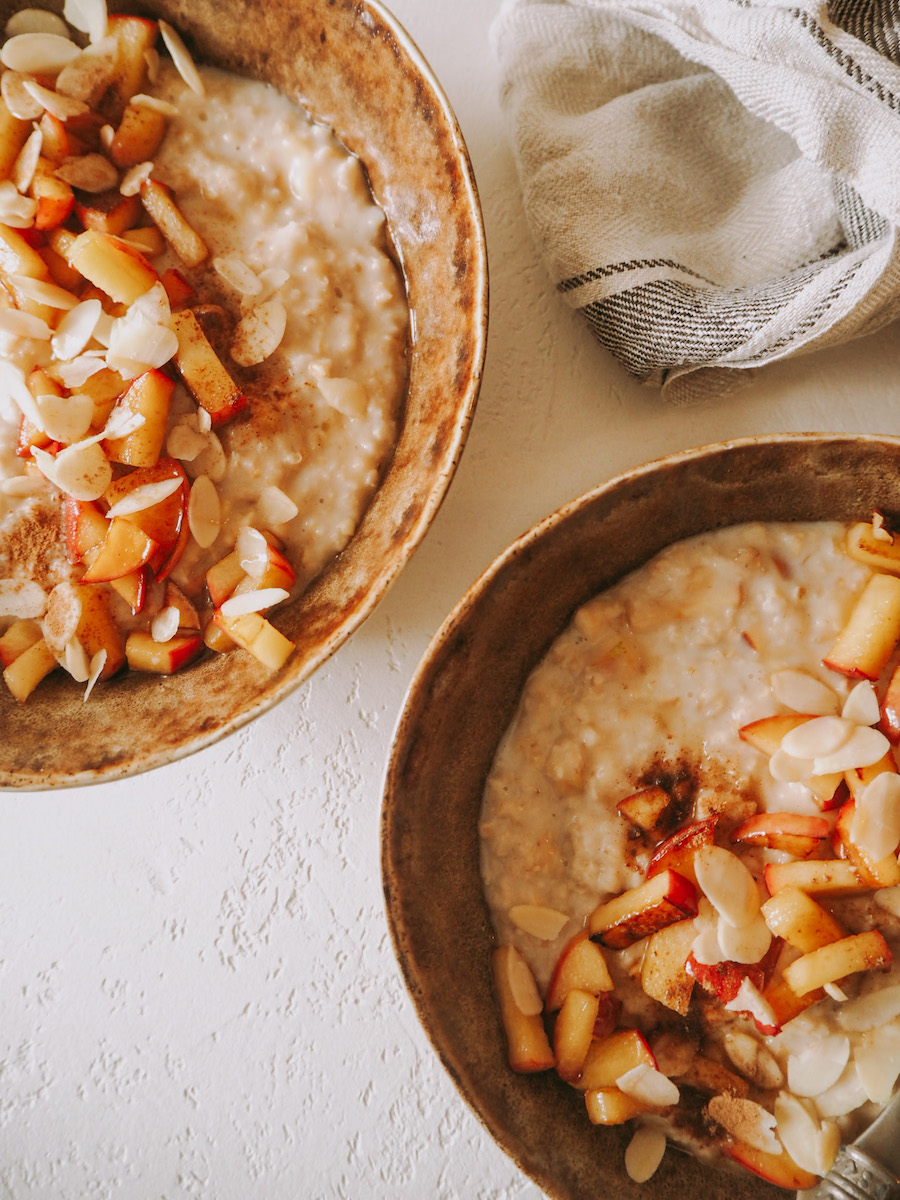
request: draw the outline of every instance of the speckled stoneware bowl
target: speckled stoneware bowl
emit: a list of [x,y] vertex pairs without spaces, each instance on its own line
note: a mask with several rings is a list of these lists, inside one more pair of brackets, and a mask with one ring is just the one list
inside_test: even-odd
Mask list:
[[900,514],[900,439],[814,435],[785,435],[729,443],[679,454],[634,470],[566,506],[522,537],[475,583],[434,638],[414,678],[398,727],[386,778],[382,832],[383,877],[389,920],[397,956],[423,1026],[462,1094],[503,1148],[555,1200],[680,1200],[693,1195],[709,1200],[772,1200],[789,1194],[749,1175],[719,1172],[684,1154],[669,1151],[653,1180],[638,1186],[625,1175],[622,1153],[630,1135],[625,1128],[596,1129],[588,1122],[580,1096],[550,1073],[523,1077],[510,1072],[490,975],[492,931],[480,881],[478,822],[483,788],[497,745],[511,719],[526,678],[580,605],[673,542],[706,530],[750,520],[869,519],[875,506]]
[[[5,689],[0,696],[0,786],[32,788],[107,780],[163,764],[213,742],[267,709],[321,666],[370,613],[420,542],[450,483],[467,434],[481,378],[487,323],[487,264],[479,202],[464,142],[445,96],[410,38],[380,4],[363,0],[168,0],[146,5],[115,1],[109,8],[165,17],[181,31],[198,60],[272,83],[329,126],[365,165],[374,196],[384,209],[404,275],[413,316],[405,415],[397,448],[380,487],[352,541],[299,600],[280,612],[278,625],[298,646],[284,670],[273,676],[246,653],[210,657],[167,680],[126,673],[82,704],[81,689],[53,676],[20,708]],[[0,5],[0,19],[4,22],[17,5]]]

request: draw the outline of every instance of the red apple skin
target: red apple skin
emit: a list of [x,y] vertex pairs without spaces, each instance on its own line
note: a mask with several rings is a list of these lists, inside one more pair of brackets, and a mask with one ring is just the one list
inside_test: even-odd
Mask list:
[[141,530],[120,518],[114,518],[110,523],[106,539],[98,554],[82,578],[84,583],[106,582],[132,573],[141,569],[157,549],[157,543]]
[[66,495],[63,500],[63,523],[67,560],[74,565],[81,562],[88,550],[99,549],[105,540],[110,523],[93,501],[82,501]]
[[892,745],[900,745],[900,665],[894,669],[881,702],[881,715],[878,727]]
[[713,964],[700,964],[692,953],[688,955],[686,969],[704,990],[715,995],[725,1004],[731,1002],[736,996],[743,981],[747,978],[761,993],[767,985],[773,973],[783,943],[780,938],[773,938],[768,950],[758,964],[743,964],[729,960]]
[[204,648],[203,638],[199,632],[176,636],[164,643],[156,643],[148,632],[134,631],[126,639],[126,653],[129,669],[168,675],[187,665],[199,656]]
[[690,880],[672,870],[667,869],[638,887],[597,907],[589,919],[592,940],[614,949],[624,948],[665,926],[697,913],[697,890]]
[[772,1155],[741,1143],[723,1143],[722,1148],[724,1154],[764,1180],[791,1191],[805,1190],[813,1187],[818,1181],[819,1177],[798,1167],[784,1151],[781,1155]]
[[752,845],[758,845],[789,852],[796,857],[809,857],[830,834],[829,822],[823,817],[785,812],[767,812],[757,814],[746,821],[733,832],[732,841]]
[[699,848],[713,844],[718,819],[716,815],[685,825],[663,841],[653,853],[647,871],[647,879],[651,878],[666,870],[673,870],[693,880],[693,856]]

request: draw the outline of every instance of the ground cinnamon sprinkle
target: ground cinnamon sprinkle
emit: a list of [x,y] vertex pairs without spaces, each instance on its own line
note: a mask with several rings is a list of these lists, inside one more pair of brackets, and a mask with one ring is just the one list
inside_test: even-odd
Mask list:
[[70,568],[65,558],[61,514],[58,498],[54,501],[42,496],[34,498],[23,504],[20,510],[10,515],[0,535],[0,579],[18,578],[31,580],[48,592],[70,575]]

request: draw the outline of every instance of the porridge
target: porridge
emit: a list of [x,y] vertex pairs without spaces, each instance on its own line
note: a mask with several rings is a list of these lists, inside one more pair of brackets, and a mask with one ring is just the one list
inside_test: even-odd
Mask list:
[[384,214],[371,198],[360,162],[272,87],[194,65],[176,32],[162,22],[107,14],[102,3],[69,0],[65,14],[89,39],[82,51],[60,18],[28,9],[12,18],[0,60],[0,427],[0,660],[9,689],[21,702],[50,670],[61,667],[90,687],[124,667],[167,674],[209,650],[244,648],[275,670],[294,648],[266,615],[300,592],[348,542],[378,484],[394,445],[405,383],[408,312],[402,278],[389,252]]
[[583,607],[532,674],[487,778],[481,818],[482,878],[498,941],[492,966],[513,1070],[553,1070],[582,1093],[594,1124],[636,1124],[625,1158],[628,1173],[641,1182],[655,1171],[669,1139],[726,1166],[734,1162],[787,1189],[807,1188],[827,1171],[842,1141],[852,1139],[890,1097],[900,1072],[900,971],[891,952],[900,945],[900,780],[892,749],[900,739],[898,644],[900,636],[900,542],[877,513],[871,524],[744,525],[704,534],[675,545]]

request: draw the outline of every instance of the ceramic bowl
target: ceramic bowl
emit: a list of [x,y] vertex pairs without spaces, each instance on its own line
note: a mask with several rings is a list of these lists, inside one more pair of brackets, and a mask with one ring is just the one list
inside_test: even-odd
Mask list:
[[728,443],[678,454],[631,471],[562,508],[513,544],[469,590],[434,638],[412,682],[397,729],[386,778],[382,825],[382,865],[388,916],[397,957],[422,1024],[461,1093],[505,1151],[553,1199],[681,1200],[695,1194],[707,1200],[744,1200],[787,1195],[752,1176],[720,1173],[685,1154],[669,1152],[652,1181],[638,1186],[625,1175],[622,1155],[630,1133],[621,1128],[596,1129],[587,1121],[580,1096],[549,1073],[524,1077],[510,1072],[489,971],[493,935],[480,881],[478,824],[484,784],[499,741],[512,718],[525,680],[579,606],[671,543],[700,532],[746,521],[870,519],[874,506],[900,512],[900,439],[811,435],[784,435]]
[[[448,487],[464,445],[480,383],[487,321],[487,264],[479,201],[464,142],[445,95],[408,35],[379,3],[360,0],[170,0],[137,6],[126,1],[115,9],[164,17],[179,29],[199,60],[272,83],[329,126],[364,165],[375,197],[385,210],[413,315],[405,412],[397,446],[383,481],[350,543],[301,598],[281,611],[278,625],[298,646],[286,667],[274,677],[245,653],[211,657],[163,680],[127,673],[83,703],[80,689],[51,676],[21,709],[3,688],[0,703],[0,786],[32,788],[107,780],[163,764],[209,744],[259,715],[312,674],[350,635],[370,613],[420,542]],[[15,5],[0,5],[3,23]]]

